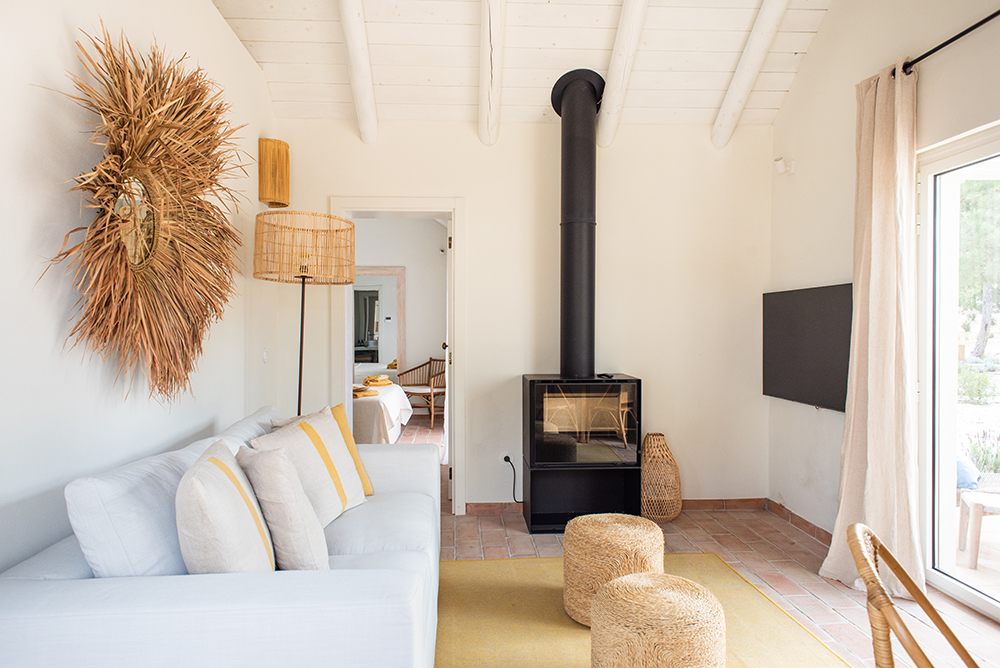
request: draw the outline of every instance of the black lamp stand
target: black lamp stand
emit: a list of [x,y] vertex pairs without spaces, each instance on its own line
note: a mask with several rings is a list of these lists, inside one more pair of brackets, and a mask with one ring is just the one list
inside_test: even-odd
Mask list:
[[303,275],[296,278],[301,278],[301,295],[300,318],[299,364],[298,381],[298,392],[297,415],[302,415],[302,387],[303,365],[304,323],[305,295],[305,288],[307,276]]

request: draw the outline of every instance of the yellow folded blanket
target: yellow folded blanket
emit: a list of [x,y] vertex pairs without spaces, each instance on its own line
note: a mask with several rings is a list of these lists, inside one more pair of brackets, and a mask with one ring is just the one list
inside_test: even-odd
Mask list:
[[357,398],[369,396],[378,396],[378,391],[373,389],[353,389],[353,398]]
[[379,376],[368,376],[363,379],[363,384],[370,387],[379,386],[388,386],[393,384],[391,380],[389,380],[387,375],[381,375]]
[[394,370],[398,368],[398,366],[397,359],[395,359],[390,363],[388,364],[386,368],[388,369],[392,369]]

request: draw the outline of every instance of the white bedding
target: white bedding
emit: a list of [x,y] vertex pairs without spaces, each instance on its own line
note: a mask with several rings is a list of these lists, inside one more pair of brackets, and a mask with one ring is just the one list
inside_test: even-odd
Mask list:
[[388,369],[384,363],[354,363],[354,384],[361,384],[364,378],[368,376],[375,376],[386,375],[392,382],[397,383],[397,369]]
[[399,436],[402,426],[407,423],[413,412],[410,402],[400,386],[393,383],[393,385],[370,388],[379,391],[379,396],[360,397],[353,400],[353,435],[357,443],[393,443]]

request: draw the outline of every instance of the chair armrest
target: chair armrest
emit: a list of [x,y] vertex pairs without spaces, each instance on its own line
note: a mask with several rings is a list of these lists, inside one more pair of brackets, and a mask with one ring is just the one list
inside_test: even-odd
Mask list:
[[148,665],[167,666],[231,666],[242,665],[314,667],[335,665],[375,667],[424,665],[421,649],[426,622],[423,578],[414,573],[400,570],[346,570],[107,578],[61,581],[0,580],[0,665],[26,667],[45,666],[108,667]]
[[433,497],[440,504],[441,481],[440,448],[435,444],[419,443],[415,444],[357,444],[358,451],[376,494],[383,492],[418,492]]
[[427,371],[429,370],[430,362],[426,362],[422,364],[397,374],[397,383],[400,385],[426,385]]

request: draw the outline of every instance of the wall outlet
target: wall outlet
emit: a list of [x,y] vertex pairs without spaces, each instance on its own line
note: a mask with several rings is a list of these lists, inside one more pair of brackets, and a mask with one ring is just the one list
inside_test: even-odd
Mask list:
[[514,457],[511,453],[507,452],[502,452],[504,453],[500,453],[499,458],[500,462],[505,465],[507,464],[505,457],[508,457],[512,463],[515,461]]

